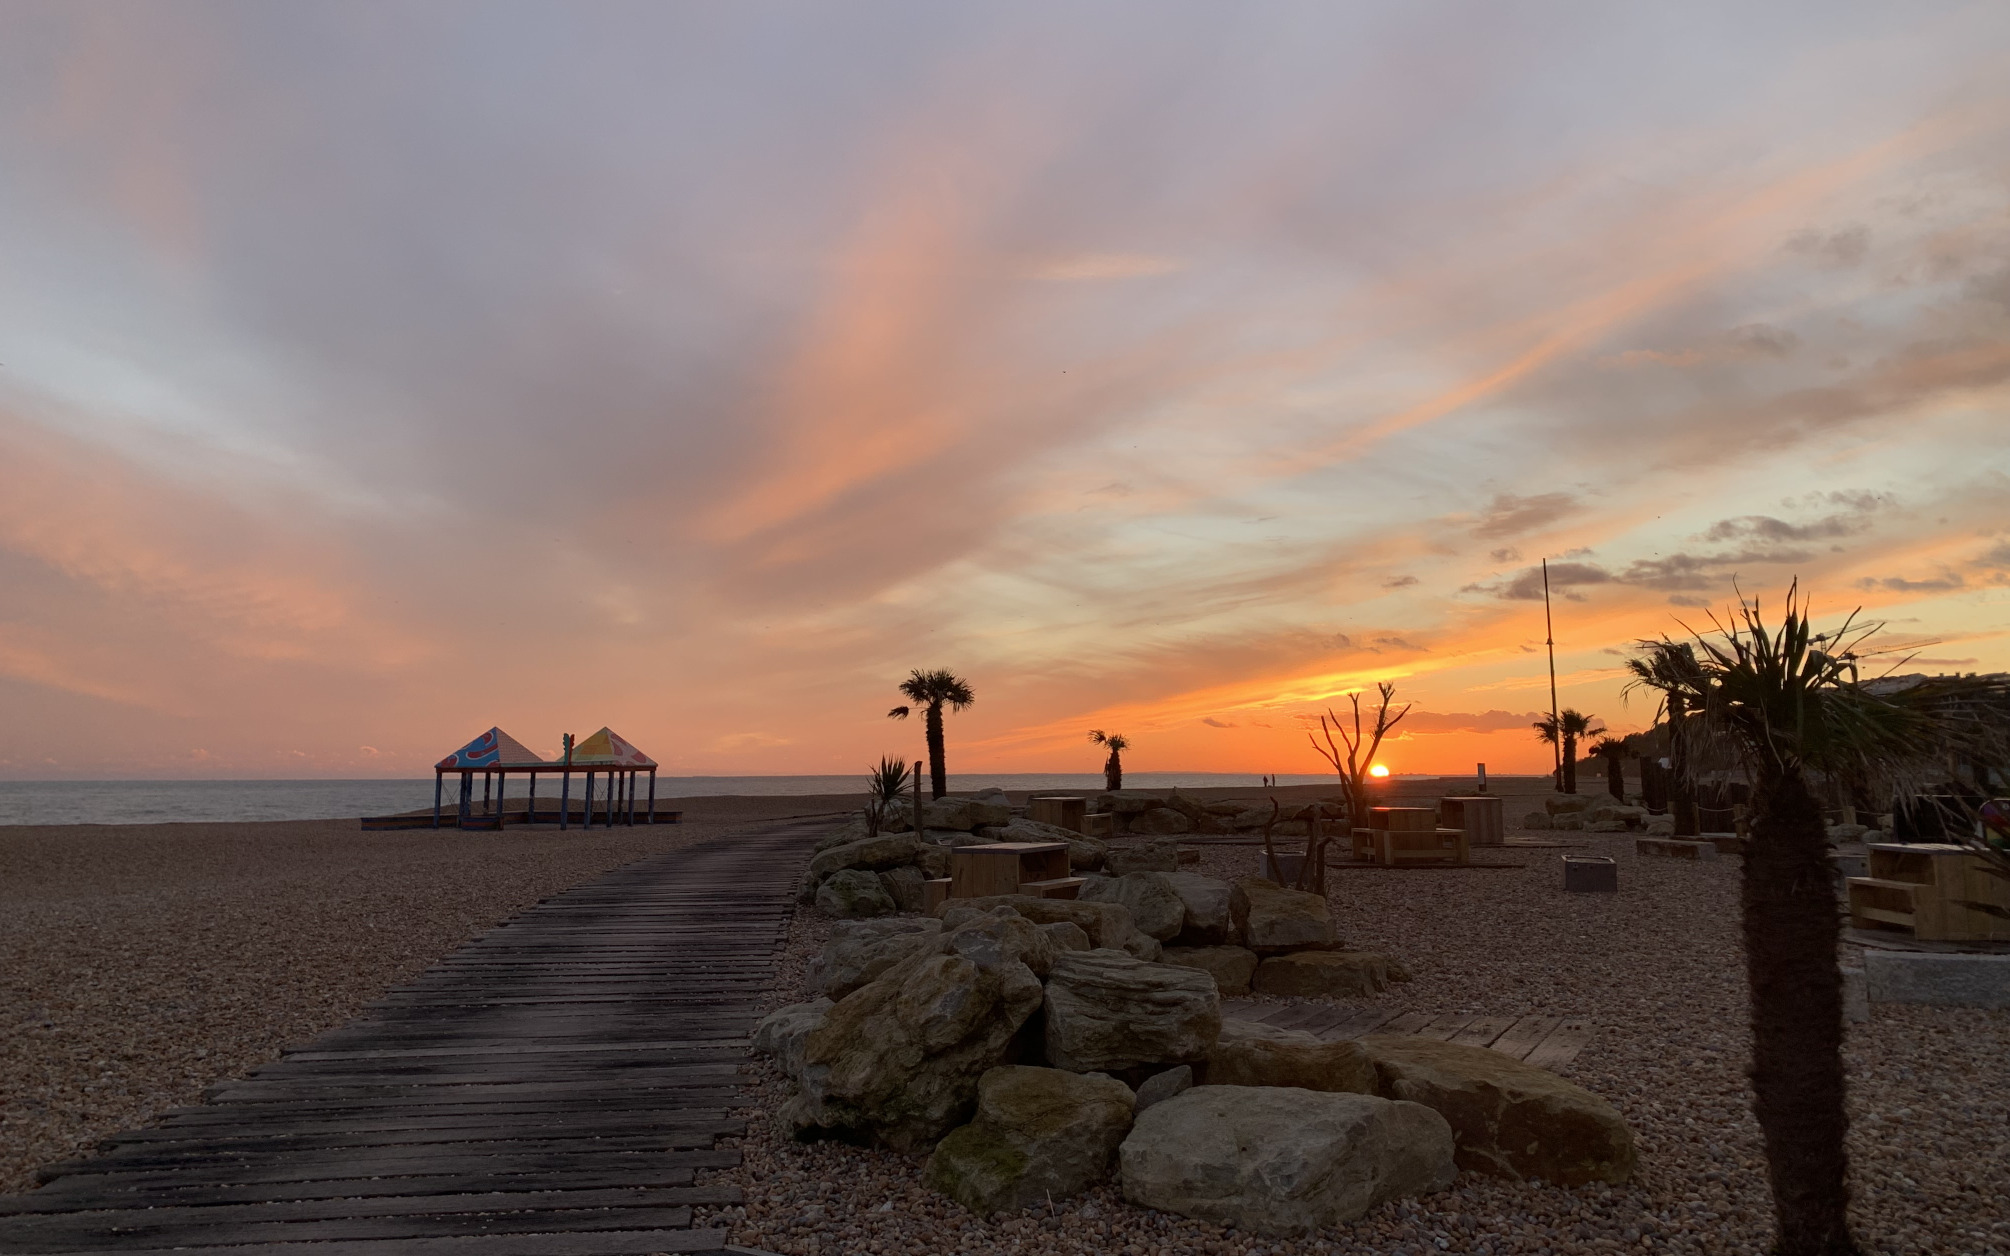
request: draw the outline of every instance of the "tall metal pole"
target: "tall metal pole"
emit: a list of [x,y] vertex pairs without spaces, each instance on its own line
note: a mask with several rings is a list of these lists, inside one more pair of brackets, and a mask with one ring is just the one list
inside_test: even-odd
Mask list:
[[1551,728],[1553,736],[1554,787],[1560,792],[1562,788],[1562,733],[1559,715],[1554,655],[1553,624],[1551,614],[1550,595],[1546,557],[1542,561],[1546,635],[1550,686],[1552,702],[1552,723]]

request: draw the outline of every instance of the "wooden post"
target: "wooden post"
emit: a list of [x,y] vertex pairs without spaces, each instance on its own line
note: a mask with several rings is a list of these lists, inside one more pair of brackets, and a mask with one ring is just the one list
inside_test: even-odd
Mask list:
[[535,813],[535,793],[538,774],[536,770],[532,769],[529,775],[529,782],[526,813],[527,817],[526,823],[534,824],[536,820]]
[[595,773],[590,769],[586,774],[585,783],[584,815],[583,828],[590,830],[592,826],[592,815],[594,795]]
[[570,770],[574,740],[571,733],[563,735],[563,752],[562,785],[560,816],[560,831],[567,830],[569,823],[569,798]]
[[627,825],[633,827],[635,820],[636,787],[638,773],[632,770],[628,774],[627,805]]
[[435,798],[433,812],[433,828],[438,829],[440,825],[442,804],[443,780],[443,771],[436,767],[436,779]]
[[923,832],[922,821],[921,777],[924,766],[923,761],[915,761],[913,775],[912,802],[912,820],[914,834],[917,840],[921,840]]
[[461,783],[457,811],[457,823],[464,821],[469,817],[472,804],[472,771],[462,771],[461,776]]
[[653,826],[655,810],[656,776],[656,767],[651,767],[648,771],[648,790],[647,823]]
[[492,787],[494,773],[484,771],[484,813],[488,813],[491,807]]

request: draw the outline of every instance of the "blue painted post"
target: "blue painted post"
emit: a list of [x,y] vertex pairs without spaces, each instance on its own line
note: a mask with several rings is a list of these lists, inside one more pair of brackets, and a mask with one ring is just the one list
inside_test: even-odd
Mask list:
[[463,771],[461,775],[461,784],[457,810],[457,827],[463,825],[470,815],[472,804],[472,771]]
[[592,826],[592,815],[594,799],[595,773],[590,770],[586,773],[584,819],[583,827],[590,830]]
[[538,774],[534,768],[529,775],[529,780],[526,815],[526,822],[532,824],[536,823],[535,808],[535,793]]
[[493,779],[494,774],[490,772],[484,772],[484,797],[483,808],[484,814],[490,814]]
[[436,783],[433,813],[433,828],[438,829],[440,825],[442,805],[443,781],[443,773],[441,769],[436,768]]
[[649,771],[647,823],[653,826],[655,809],[656,770],[653,766]]
[[627,825],[633,827],[635,820],[635,814],[637,773],[631,770],[628,774],[627,793]]

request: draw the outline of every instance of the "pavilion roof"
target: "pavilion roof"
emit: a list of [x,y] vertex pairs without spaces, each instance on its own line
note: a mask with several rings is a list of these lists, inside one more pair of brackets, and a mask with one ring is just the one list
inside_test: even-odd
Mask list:
[[575,743],[571,761],[573,767],[655,768],[659,764],[607,727],[603,727],[593,734]]
[[483,770],[510,767],[542,766],[549,762],[536,754],[498,727],[492,727],[439,762],[435,769],[440,771]]

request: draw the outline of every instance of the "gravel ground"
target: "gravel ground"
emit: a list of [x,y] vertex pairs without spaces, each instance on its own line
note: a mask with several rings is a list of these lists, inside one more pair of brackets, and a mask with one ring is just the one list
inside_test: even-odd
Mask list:
[[204,1087],[273,1059],[280,1049],[350,1020],[366,1002],[541,897],[643,856],[763,818],[828,811],[850,799],[685,799],[686,825],[591,831],[511,830],[504,833],[359,832],[354,821],[122,826],[24,826],[0,828],[0,1194],[31,1189],[36,1165],[85,1152],[108,1134],[145,1125],[163,1109],[199,1102]]
[[[742,1243],[780,1253],[1237,1253],[1583,1253],[1625,1250],[1760,1254],[1770,1245],[1770,1206],[1744,1072],[1749,1053],[1737,919],[1737,859],[1702,864],[1634,856],[1630,837],[1511,832],[1512,836],[1564,842],[1619,860],[1618,895],[1564,894],[1557,850],[1486,852],[1518,870],[1336,870],[1332,896],[1338,925],[1351,944],[1401,957],[1415,978],[1384,993],[1378,1005],[1434,1013],[1586,1015],[1598,1026],[1593,1042],[1561,1073],[1614,1102],[1638,1135],[1642,1169],[1630,1186],[1569,1189],[1463,1174],[1446,1193],[1388,1204],[1349,1226],[1300,1242],[1265,1239],[1125,1205],[1111,1188],[988,1224],[919,1186],[921,1160],[833,1144],[797,1144],[769,1120],[787,1087],[763,1061],[742,1168],[719,1176],[744,1187],[747,1204],[713,1213]],[[1856,1229],[1867,1250],[1914,1255],[2010,1253],[2010,1013],[1882,1005],[1848,1039]],[[820,947],[829,925],[802,911],[790,936],[791,970],[774,1002],[800,999],[800,966]],[[1254,870],[1253,847],[1204,847],[1200,871],[1227,877]]]

